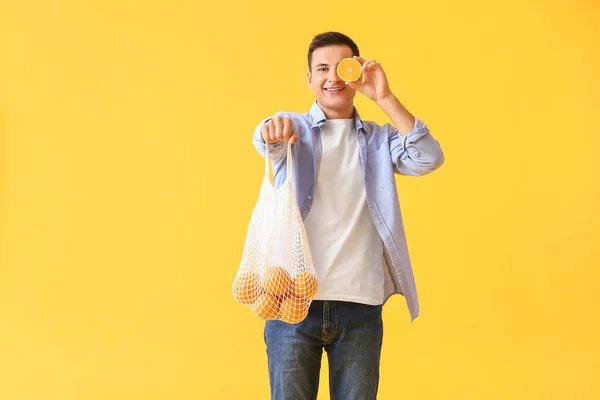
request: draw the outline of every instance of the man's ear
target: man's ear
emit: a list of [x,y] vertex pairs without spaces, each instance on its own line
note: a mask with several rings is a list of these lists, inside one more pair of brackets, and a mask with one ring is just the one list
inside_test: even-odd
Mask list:
[[308,71],[307,74],[307,78],[308,86],[312,88],[312,76],[310,71]]

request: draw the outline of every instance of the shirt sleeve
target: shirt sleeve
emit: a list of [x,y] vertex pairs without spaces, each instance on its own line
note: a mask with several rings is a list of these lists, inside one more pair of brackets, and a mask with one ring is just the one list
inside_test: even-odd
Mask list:
[[387,124],[390,144],[390,151],[392,160],[395,166],[395,172],[402,175],[419,176],[425,175],[430,173],[437,169],[444,163],[445,159],[443,152],[439,143],[431,134],[426,124],[418,118],[415,118],[415,124],[412,130],[408,133],[404,135],[400,135],[397,129],[392,124]]

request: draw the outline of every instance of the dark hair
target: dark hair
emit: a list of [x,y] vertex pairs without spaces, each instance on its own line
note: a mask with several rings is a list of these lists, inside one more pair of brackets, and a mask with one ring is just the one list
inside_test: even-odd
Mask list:
[[336,32],[327,32],[316,35],[313,39],[309,47],[308,56],[308,62],[309,70],[311,70],[312,54],[316,49],[333,45],[344,45],[348,46],[352,50],[353,56],[360,56],[358,47],[354,41],[350,38],[342,33]]

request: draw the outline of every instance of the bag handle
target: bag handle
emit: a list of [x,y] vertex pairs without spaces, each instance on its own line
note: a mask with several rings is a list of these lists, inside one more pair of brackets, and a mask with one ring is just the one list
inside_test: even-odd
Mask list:
[[[291,180],[292,174],[292,155],[291,146],[292,146],[289,142],[285,145],[287,145],[287,153],[286,176],[286,180]],[[268,178],[269,174],[269,145],[267,142],[266,146],[265,159],[265,177]]]

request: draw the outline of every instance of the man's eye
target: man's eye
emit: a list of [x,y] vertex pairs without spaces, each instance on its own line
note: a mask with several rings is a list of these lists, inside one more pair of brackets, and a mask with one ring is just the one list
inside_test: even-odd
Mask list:
[[321,68],[317,70],[320,72],[324,71],[328,68]]

